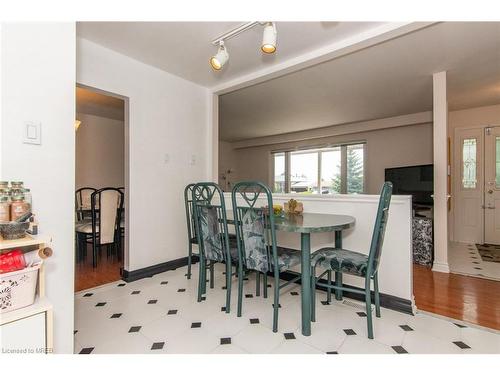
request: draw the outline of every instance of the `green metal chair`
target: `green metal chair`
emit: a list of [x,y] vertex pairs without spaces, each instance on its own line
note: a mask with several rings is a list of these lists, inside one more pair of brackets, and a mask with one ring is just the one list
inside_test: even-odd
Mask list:
[[[279,291],[282,288],[300,279],[300,276],[280,285],[280,273],[285,271],[300,263],[300,251],[296,250],[278,247],[276,243],[275,218],[273,214],[273,201],[270,189],[263,183],[250,181],[237,183],[232,190],[232,202],[236,233],[236,239],[239,257],[238,272],[238,317],[242,316],[243,284],[243,274],[245,269],[256,271],[257,287],[257,295],[260,295],[260,274],[263,274],[264,292],[264,298],[267,298],[267,275],[270,271],[274,277],[273,332],[277,332],[278,326]],[[262,208],[256,207],[257,203],[266,204],[269,208],[269,214]]]
[[[336,300],[342,300],[342,290],[365,295],[368,334],[368,338],[373,339],[373,332],[371,302],[371,280],[373,280],[374,288],[374,296],[376,311],[376,317],[380,317],[380,301],[378,285],[378,269],[388,216],[393,187],[391,182],[385,182],[381,191],[377,213],[369,253],[368,255],[340,248],[323,248],[318,250],[312,254],[312,312],[311,316],[313,321],[315,321],[315,290],[317,285],[327,288],[328,292],[328,301],[330,301],[330,293],[331,289],[335,290]],[[365,286],[364,290],[344,287],[342,283],[342,274],[344,273],[365,278]],[[321,266],[325,270],[320,276],[316,277],[316,267]],[[335,271],[335,284],[331,284],[331,271]],[[319,280],[327,273],[329,282],[325,283]]]
[[211,287],[213,287],[214,274],[213,269],[214,264],[218,262],[225,263],[226,269],[226,313],[230,312],[231,283],[232,275],[232,262],[236,263],[238,259],[238,253],[235,245],[230,248],[227,218],[225,202],[223,192],[216,183],[209,182],[195,184],[192,191],[192,196],[197,240],[199,247],[200,266],[199,271],[198,302],[202,302],[202,295],[206,293],[206,273],[207,267],[210,267],[211,273]]
[[[193,245],[198,243],[195,228],[194,208],[192,195],[195,184],[191,183],[186,186],[184,190],[184,197],[186,216],[188,239],[188,260],[187,279],[191,279],[191,273],[193,250]],[[197,253],[193,255],[198,255]]]

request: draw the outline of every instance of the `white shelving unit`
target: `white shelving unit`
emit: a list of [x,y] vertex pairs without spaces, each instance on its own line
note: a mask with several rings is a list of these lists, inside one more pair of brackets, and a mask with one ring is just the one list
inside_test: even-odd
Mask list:
[[[42,264],[38,273],[37,288],[35,302],[29,306],[4,313],[0,312],[0,344],[3,353],[51,353],[53,349],[53,311],[51,303],[45,296],[45,265]],[[16,240],[4,240],[0,235],[0,254],[13,249],[20,249],[25,252],[48,247],[51,243],[51,239],[46,237],[27,235],[25,238]]]

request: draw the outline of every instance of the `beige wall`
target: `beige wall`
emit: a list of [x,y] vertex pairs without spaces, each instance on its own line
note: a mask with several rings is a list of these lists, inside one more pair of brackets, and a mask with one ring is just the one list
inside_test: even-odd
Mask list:
[[[366,163],[365,167],[366,179],[366,194],[378,194],[381,186],[384,181],[384,168],[413,165],[428,164],[433,162],[432,122],[398,127],[360,132],[353,134],[338,135],[327,137],[329,129],[325,129],[320,138],[306,140],[236,149],[232,149],[230,144],[222,141],[219,145],[220,149],[219,160],[220,165],[236,170],[231,179],[235,181],[246,179],[263,181],[271,185],[270,177],[272,171],[270,153],[274,150],[305,146],[309,146],[357,141],[366,141]],[[315,129],[315,136],[318,136],[318,129]],[[261,143],[266,143],[264,138]]]
[[76,134],[76,188],[87,186],[96,188],[109,187],[117,187],[124,186],[124,122],[117,120],[86,114],[79,113],[76,118],[82,122]]

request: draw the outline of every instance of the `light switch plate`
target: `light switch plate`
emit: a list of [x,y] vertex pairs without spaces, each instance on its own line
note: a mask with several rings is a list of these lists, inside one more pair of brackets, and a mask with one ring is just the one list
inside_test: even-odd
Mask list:
[[40,145],[41,143],[41,123],[39,122],[28,121],[24,123],[23,143],[30,144]]

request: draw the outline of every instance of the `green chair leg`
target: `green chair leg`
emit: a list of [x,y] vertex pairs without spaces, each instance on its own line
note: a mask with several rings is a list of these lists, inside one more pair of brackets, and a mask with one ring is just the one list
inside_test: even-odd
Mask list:
[[371,299],[370,282],[370,278],[368,277],[366,278],[365,287],[365,299],[366,305],[367,325],[368,337],[369,339],[373,339],[373,329],[372,318]]
[[378,283],[378,276],[376,272],[373,279],[374,281],[374,293],[375,301],[376,313],[376,317],[380,318],[381,317],[380,306],[380,301]]
[[213,289],[214,287],[214,262],[211,262],[210,267],[210,288]]
[[275,274],[274,298],[273,315],[273,332],[277,333],[278,329],[278,324],[279,304],[279,275]]
[[257,297],[260,296],[260,272],[256,271],[256,295]]
[[[317,283],[316,274],[316,267],[314,266],[311,271],[311,321],[313,322],[317,321],[315,320],[316,302],[316,281]],[[330,290],[329,288],[328,291]]]
[[187,275],[186,273],[187,279],[191,279],[191,275],[192,261],[192,244],[190,241],[189,245],[188,256],[188,262]]
[[199,266],[199,271],[198,290],[198,302],[202,302],[203,286],[203,282],[205,279],[203,270],[205,269],[205,262],[203,257],[200,257]]
[[[338,288],[341,288],[342,286],[342,273],[338,271],[335,271],[335,283]],[[342,290],[338,289],[336,289],[335,292],[336,300],[341,301],[343,297],[343,295]]]
[[268,297],[267,288],[268,290],[268,282],[267,273],[264,273],[263,278],[263,285],[264,283],[263,290],[263,297],[266,298]]
[[[328,281],[328,285],[331,286],[332,284],[332,272],[333,271],[329,270],[327,272]],[[330,303],[331,303],[332,298],[331,297],[332,293],[331,292],[331,288],[327,288],[327,302]]]
[[230,313],[230,309],[231,289],[232,267],[231,263],[227,262],[226,265],[226,309],[225,311],[227,314]]
[[243,277],[244,279],[242,265],[238,266],[238,299],[237,316],[240,317],[242,316],[242,309],[243,289]]

